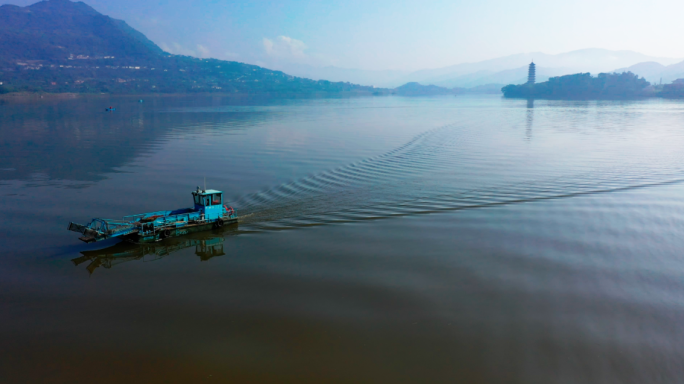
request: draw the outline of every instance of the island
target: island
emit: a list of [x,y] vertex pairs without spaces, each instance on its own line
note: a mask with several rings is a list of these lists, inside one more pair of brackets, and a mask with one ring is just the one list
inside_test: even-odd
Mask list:
[[648,81],[630,72],[616,73],[601,73],[594,77],[589,73],[584,73],[555,77],[551,77],[547,82],[535,83],[535,66],[533,62],[529,68],[528,82],[520,85],[511,84],[502,88],[503,96],[509,98],[531,98],[554,99],[627,99],[648,97],[655,95],[655,89]]

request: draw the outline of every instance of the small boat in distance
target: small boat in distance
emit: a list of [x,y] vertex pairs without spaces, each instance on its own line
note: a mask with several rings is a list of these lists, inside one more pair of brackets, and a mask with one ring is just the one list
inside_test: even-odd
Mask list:
[[136,243],[146,243],[159,241],[170,237],[174,237],[237,223],[238,219],[237,213],[233,208],[223,204],[222,191],[214,190],[202,190],[197,186],[197,190],[192,192],[195,207],[168,211],[160,211],[128,216],[120,220],[94,218],[88,225],[83,225],[69,222],[68,230],[84,234],[79,239],[87,243],[95,242],[112,238],[120,238],[126,241]]

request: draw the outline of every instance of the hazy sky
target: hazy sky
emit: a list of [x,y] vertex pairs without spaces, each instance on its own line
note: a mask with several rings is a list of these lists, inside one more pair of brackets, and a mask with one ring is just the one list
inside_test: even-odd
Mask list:
[[[374,69],[403,69],[410,70],[441,67],[459,63],[476,61],[523,52],[559,53],[582,48],[599,48],[632,50],[655,56],[684,57],[684,45],[680,42],[684,33],[684,1],[660,0],[573,0],[559,1],[549,0],[411,1],[391,0],[310,1],[154,0],[84,0],[101,13],[126,21],[169,52],[240,61],[263,65],[294,62],[319,66],[332,65],[349,68]],[[0,0],[0,4],[29,5],[36,0]]]

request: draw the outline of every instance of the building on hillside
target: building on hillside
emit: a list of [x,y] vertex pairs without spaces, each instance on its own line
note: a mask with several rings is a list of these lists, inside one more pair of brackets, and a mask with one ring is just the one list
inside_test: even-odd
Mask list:
[[533,61],[529,66],[528,73],[528,79],[527,84],[534,84],[536,81],[536,66]]

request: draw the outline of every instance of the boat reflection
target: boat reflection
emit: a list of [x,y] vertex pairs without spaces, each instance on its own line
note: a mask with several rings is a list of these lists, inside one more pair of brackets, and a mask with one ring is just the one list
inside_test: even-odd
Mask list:
[[108,269],[116,265],[131,261],[141,261],[146,262],[158,260],[181,250],[194,247],[195,253],[201,261],[207,261],[214,257],[225,255],[224,244],[226,238],[238,234],[237,224],[215,230],[196,233],[180,237],[173,237],[156,243],[136,244],[121,242],[109,247],[99,250],[81,251],[82,256],[72,259],[75,267],[87,262],[86,270],[91,274],[100,267]]

